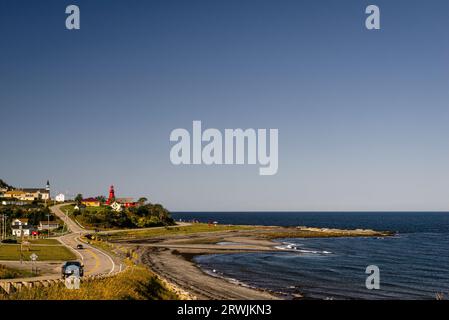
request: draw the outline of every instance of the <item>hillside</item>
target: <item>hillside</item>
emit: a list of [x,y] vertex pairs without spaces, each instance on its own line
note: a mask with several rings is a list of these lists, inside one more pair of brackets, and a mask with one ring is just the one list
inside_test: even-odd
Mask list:
[[1,179],[0,180],[0,188],[6,188],[10,189],[13,188],[13,187],[9,185]]

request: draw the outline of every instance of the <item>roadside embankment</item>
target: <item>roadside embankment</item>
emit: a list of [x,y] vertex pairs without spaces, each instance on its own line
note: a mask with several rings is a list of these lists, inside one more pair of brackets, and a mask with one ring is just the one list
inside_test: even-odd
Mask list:
[[177,299],[178,297],[167,288],[149,269],[144,266],[130,266],[124,271],[116,275],[108,277],[86,279],[82,282],[79,290],[70,290],[65,287],[63,282],[59,281],[50,286],[42,286],[26,287],[9,293],[0,293],[0,300],[126,300],[156,300]]

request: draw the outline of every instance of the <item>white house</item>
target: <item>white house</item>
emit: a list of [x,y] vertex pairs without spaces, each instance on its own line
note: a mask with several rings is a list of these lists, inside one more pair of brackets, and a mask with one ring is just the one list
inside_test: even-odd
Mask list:
[[32,231],[32,226],[28,225],[28,219],[14,219],[12,222],[11,231],[12,229],[12,235],[18,237],[26,236],[30,236]]
[[39,223],[38,230],[42,231],[45,230],[53,230],[59,228],[59,224],[56,222],[49,221],[51,222],[47,223],[49,222],[42,222],[42,221]]
[[116,211],[117,212],[121,212],[122,210],[122,205],[120,203],[116,202],[114,202],[111,206],[112,210]]
[[64,202],[65,200],[65,195],[61,193],[61,194],[56,195],[55,199],[57,203],[58,202]]
[[28,221],[30,220],[24,218],[22,219],[14,219],[12,222],[12,226],[24,226],[28,225]]

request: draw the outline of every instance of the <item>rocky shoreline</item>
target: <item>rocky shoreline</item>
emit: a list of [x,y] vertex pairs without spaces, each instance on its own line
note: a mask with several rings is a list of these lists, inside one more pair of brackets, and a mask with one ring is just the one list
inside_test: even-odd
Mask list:
[[[284,297],[262,289],[249,287],[239,283],[231,282],[224,278],[211,275],[205,272],[194,263],[193,258],[197,255],[227,253],[258,252],[280,252],[279,243],[272,240],[276,238],[283,238],[304,237],[308,238],[319,237],[382,237],[394,235],[390,232],[382,232],[371,230],[348,230],[300,227],[291,228],[281,227],[257,227],[253,230],[225,232],[209,232],[186,235],[161,237],[157,239],[144,239],[130,243],[131,246],[135,246],[142,262],[150,268],[168,287],[179,295],[181,299],[196,300],[262,300],[283,299]],[[301,298],[300,294],[295,298]]]

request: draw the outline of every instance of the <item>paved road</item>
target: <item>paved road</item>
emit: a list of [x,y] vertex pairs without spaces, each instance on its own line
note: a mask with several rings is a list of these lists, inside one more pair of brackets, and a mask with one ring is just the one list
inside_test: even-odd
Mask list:
[[[71,233],[60,237],[59,240],[77,254],[79,260],[83,262],[85,271],[85,276],[104,274],[110,274],[114,272],[119,271],[120,267],[119,262],[114,260],[115,258],[100,250],[81,241],[80,237],[85,234],[93,232],[92,230],[88,230],[83,228],[67,216],[60,208],[66,204],[57,205],[50,208],[53,213],[66,223],[66,225]],[[84,248],[79,250],[75,248],[78,244],[82,244]]]
[[[84,276],[107,275],[121,270],[120,261],[106,253],[81,241],[79,237],[93,231],[84,229],[71,219],[65,215],[61,208],[64,204],[51,207],[51,211],[63,221],[65,222],[70,232],[67,234],[58,238],[58,240],[76,254],[78,258],[84,265]],[[57,266],[55,262],[52,267],[48,267],[54,271],[49,270],[49,272],[53,272],[53,274],[29,278],[20,278],[8,280],[0,280],[0,282],[18,282],[44,280],[48,280],[61,278],[60,270],[61,262]],[[51,264],[50,262],[37,262],[37,265],[44,265]],[[82,244],[85,249],[76,249],[78,244]],[[7,262],[13,266],[14,262],[12,261]],[[30,261],[25,263],[31,266]]]

